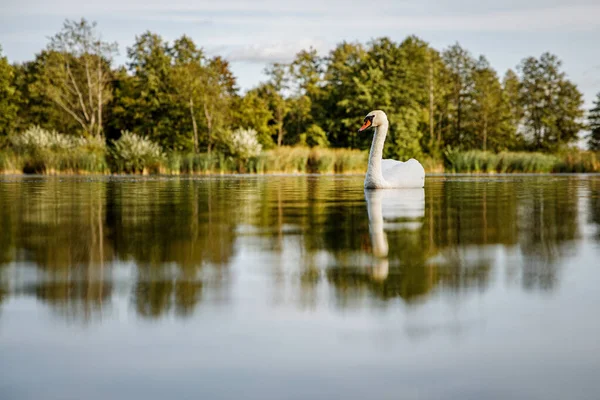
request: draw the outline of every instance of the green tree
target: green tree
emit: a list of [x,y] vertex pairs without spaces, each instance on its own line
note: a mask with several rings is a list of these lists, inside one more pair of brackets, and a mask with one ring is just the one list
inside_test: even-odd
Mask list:
[[205,88],[204,89],[206,69],[202,66],[203,55],[201,50],[197,48],[191,39],[183,35],[181,38],[176,40],[170,50],[174,65],[170,71],[174,86],[173,97],[174,102],[180,102],[188,105],[189,109],[189,115],[192,127],[194,152],[199,153],[198,114],[198,106],[203,105]]
[[289,105],[285,97],[285,91],[289,89],[289,78],[284,64],[275,63],[266,69],[265,72],[269,78],[267,84],[263,86],[263,90],[262,91],[269,100],[270,108],[272,111],[274,119],[274,127],[277,146],[280,147],[283,143],[283,139],[285,134],[284,123],[286,117],[290,110]]
[[[474,73],[474,82],[473,95],[474,105],[473,109],[474,115],[474,132],[478,140],[481,144],[480,148],[485,151],[491,148],[496,151],[509,147],[514,141],[515,131],[511,122],[510,105],[496,73],[491,67],[486,59],[482,55],[477,63]],[[475,148],[479,147],[474,144]]]
[[472,147],[474,143],[472,132],[472,127],[468,126],[472,123],[473,90],[475,83],[474,79],[475,61],[469,52],[458,44],[449,47],[443,54],[444,61],[449,71],[449,82],[450,86],[448,94],[448,109],[447,107],[448,118],[452,128],[448,133],[446,143],[458,147]]
[[362,45],[343,42],[330,52],[325,61],[324,85],[323,94],[316,106],[325,111],[316,122],[326,131],[330,144],[336,147],[358,147],[357,128],[366,114],[365,106],[356,102],[357,88],[355,82],[355,76],[361,67],[366,56],[366,52]]
[[588,138],[588,145],[590,149],[596,151],[600,151],[600,93],[598,93],[592,109],[590,111],[588,115],[588,120],[589,128],[591,132]]
[[13,66],[14,78],[14,83],[17,93],[15,97],[17,104],[17,117],[14,130],[19,131],[23,130],[32,125],[37,125],[48,130],[55,130],[65,133],[71,133],[76,132],[82,127],[72,118],[65,118],[64,111],[57,106],[45,93],[44,87],[49,84],[44,75],[44,71],[49,52],[44,50],[36,56],[34,60]]
[[7,58],[2,55],[2,49],[0,45],[0,137],[8,135],[11,132],[15,125],[17,117],[17,109],[16,89],[14,85],[14,80],[15,76],[13,68],[8,62]]
[[218,56],[209,60],[204,72],[203,79],[202,102],[207,132],[207,150],[210,154],[215,139],[220,142],[227,141],[223,136],[227,133],[227,128],[231,122],[232,114],[231,109],[233,98],[236,94],[237,89],[234,77],[230,70],[228,62]]
[[509,147],[514,150],[523,148],[522,138],[518,133],[524,115],[523,108],[520,101],[520,86],[521,84],[518,75],[511,69],[509,69],[504,76],[502,84],[505,97],[508,105],[510,118],[511,130],[514,134],[513,140]]
[[121,128],[137,133],[159,143],[165,148],[173,150],[180,150],[187,149],[189,141],[187,137],[183,140],[178,140],[178,130],[174,129],[175,122],[173,119],[178,117],[182,120],[188,121],[186,108],[177,107],[170,99],[171,85],[169,73],[171,66],[171,59],[168,44],[158,35],[148,31],[136,37],[135,43],[127,49],[127,53],[129,61],[127,65],[132,77],[121,81],[122,85],[121,91],[122,95],[119,99],[121,113],[115,116],[123,122]]
[[581,120],[584,114],[582,95],[574,84],[567,79],[564,72],[560,70],[562,63],[556,56],[545,52],[539,59],[532,57],[523,60],[519,67],[521,75],[520,100],[524,112],[523,124],[525,140],[533,150],[554,150],[577,139],[579,132],[582,128]]
[[111,99],[112,93],[110,64],[113,56],[117,51],[116,43],[110,43],[102,41],[96,31],[96,23],[82,19],[78,21],[66,20],[61,31],[52,37],[48,46],[48,52],[43,71],[45,79],[38,81],[41,85],[41,89],[54,103],[79,124],[84,135],[103,136],[105,106]]
[[259,143],[266,149],[274,147],[274,143],[271,134],[271,130],[269,124],[273,117],[267,100],[259,95],[257,88],[249,91],[237,101],[234,110],[234,115],[233,128],[252,129],[256,131]]
[[[322,92],[323,76],[322,61],[315,49],[304,50],[298,53],[289,67],[289,89],[292,94],[288,101],[290,110],[284,123],[284,129],[287,134],[286,141],[287,144],[293,144],[302,141],[301,135],[307,133],[310,126],[317,125],[315,121],[324,119],[323,108],[317,106]],[[314,126],[310,132],[316,132]]]

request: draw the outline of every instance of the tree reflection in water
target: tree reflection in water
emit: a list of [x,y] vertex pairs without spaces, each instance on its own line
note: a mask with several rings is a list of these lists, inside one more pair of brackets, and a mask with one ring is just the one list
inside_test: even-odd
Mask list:
[[[156,318],[171,312],[179,316],[189,316],[204,298],[228,299],[239,268],[264,268],[278,299],[291,299],[299,305],[314,308],[320,304],[318,288],[329,287],[338,307],[351,307],[373,297],[383,303],[396,297],[410,303],[427,301],[433,290],[451,294],[487,289],[493,269],[503,267],[508,281],[519,284],[524,290],[553,290],[558,284],[561,261],[573,255],[582,236],[581,222],[595,226],[595,240],[600,240],[600,179],[569,177],[429,177],[424,190],[363,191],[361,177],[298,177],[156,178],[1,178],[0,192],[0,303],[15,295],[34,296],[68,318],[89,319],[109,309],[114,299],[130,296],[134,311],[143,318]],[[582,190],[590,200],[580,210]],[[245,259],[237,254],[251,254],[258,258]],[[246,265],[264,259],[264,265]]]

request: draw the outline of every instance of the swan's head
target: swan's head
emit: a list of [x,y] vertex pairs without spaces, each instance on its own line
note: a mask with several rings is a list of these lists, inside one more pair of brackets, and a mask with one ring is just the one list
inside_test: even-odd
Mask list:
[[358,131],[361,132],[373,127],[375,127],[389,123],[386,115],[384,111],[378,110],[374,110],[369,113],[365,118],[362,126]]

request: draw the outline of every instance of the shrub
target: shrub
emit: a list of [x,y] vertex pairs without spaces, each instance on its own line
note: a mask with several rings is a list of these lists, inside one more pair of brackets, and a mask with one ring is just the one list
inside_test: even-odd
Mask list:
[[112,142],[112,147],[110,150],[110,154],[114,172],[136,173],[159,172],[161,164],[166,158],[162,150],[161,146],[146,138],[141,137],[128,131],[122,131],[122,135],[119,139]]
[[306,145],[310,147],[329,147],[329,142],[327,138],[326,133],[321,127],[315,124],[311,124],[308,128],[306,132],[300,135],[300,140],[301,144]]
[[55,131],[50,132],[37,126],[32,126],[22,133],[20,134],[11,136],[10,141],[13,149],[20,154],[33,154],[37,152],[45,150],[60,151],[70,150],[78,145],[76,138],[60,134]]
[[45,173],[66,172],[80,172],[103,173],[108,171],[106,160],[106,146],[104,140],[96,137],[88,138],[70,136],[58,133],[54,131],[51,132],[34,125],[19,135],[11,136],[10,141],[11,147],[19,157],[21,169],[25,172]]
[[262,147],[258,140],[256,131],[252,129],[245,129],[239,128],[231,133],[225,140],[227,146],[231,155],[243,161],[245,161],[260,154]]

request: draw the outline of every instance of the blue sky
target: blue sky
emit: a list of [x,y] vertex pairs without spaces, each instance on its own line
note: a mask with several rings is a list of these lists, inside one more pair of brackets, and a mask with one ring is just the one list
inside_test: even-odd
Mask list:
[[501,76],[507,68],[514,68],[525,56],[538,56],[545,51],[553,52],[563,60],[564,70],[584,94],[587,107],[600,91],[600,2],[596,0],[531,0],[514,1],[440,0],[426,2],[415,0],[391,0],[360,2],[333,0],[258,0],[252,1],[230,0],[211,1],[199,0],[106,0],[89,4],[74,0],[3,0],[0,6],[0,44],[11,62],[29,60],[47,44],[47,37],[59,31],[65,18],[76,19],[83,17],[96,22],[104,40],[119,42],[120,52],[116,63],[125,63],[126,47],[132,44],[136,36],[147,30],[154,31],[170,41],[186,33],[210,54],[220,54],[229,59],[242,89],[248,89],[263,79],[262,71],[269,62],[290,60],[299,49],[313,46],[323,54],[342,40],[365,42],[375,37],[386,36],[398,41],[414,33],[440,50],[457,41],[476,55],[484,54]]

